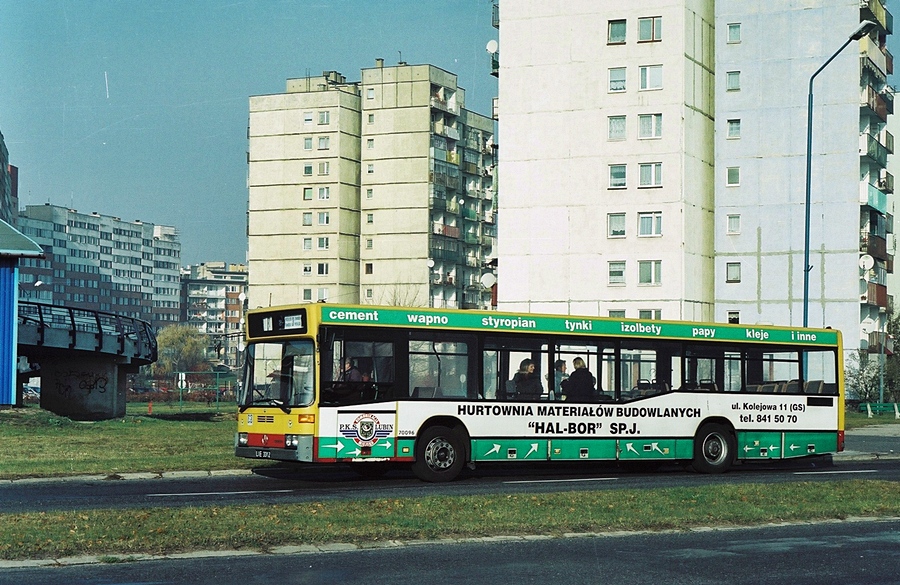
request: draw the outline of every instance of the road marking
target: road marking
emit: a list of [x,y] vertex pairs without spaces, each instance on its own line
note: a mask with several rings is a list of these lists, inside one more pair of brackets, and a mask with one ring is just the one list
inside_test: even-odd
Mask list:
[[557,479],[539,480],[528,480],[506,481],[505,484],[518,484],[541,483],[556,483],[579,482],[602,481],[613,481],[620,478],[610,477],[612,478],[592,478],[570,479],[563,479],[555,480]]
[[877,473],[878,470],[844,470],[842,471],[824,471],[806,472],[808,471],[800,472],[794,472],[795,475],[803,475],[807,474],[811,475],[816,474],[847,474],[870,473]]
[[212,492],[199,492],[177,493],[168,493],[146,494],[146,497],[171,497],[194,496],[210,496],[233,495],[261,494],[282,493],[290,493],[296,490],[284,489],[286,490],[271,490],[249,491]]

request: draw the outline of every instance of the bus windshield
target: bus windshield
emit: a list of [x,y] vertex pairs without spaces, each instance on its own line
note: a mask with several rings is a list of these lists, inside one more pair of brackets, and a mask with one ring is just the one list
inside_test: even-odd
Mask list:
[[243,388],[237,402],[242,406],[270,404],[281,407],[308,406],[312,404],[314,399],[314,375],[313,344],[311,340],[295,340],[281,343],[274,342],[256,343],[248,346]]

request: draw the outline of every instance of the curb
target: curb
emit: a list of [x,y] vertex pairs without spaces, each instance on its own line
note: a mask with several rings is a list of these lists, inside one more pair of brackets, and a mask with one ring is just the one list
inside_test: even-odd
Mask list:
[[234,469],[230,470],[194,471],[144,472],[87,475],[80,475],[49,477],[26,478],[5,480],[0,480],[0,484],[22,484],[56,482],[103,481],[123,481],[165,479],[181,479],[253,475],[253,469]]

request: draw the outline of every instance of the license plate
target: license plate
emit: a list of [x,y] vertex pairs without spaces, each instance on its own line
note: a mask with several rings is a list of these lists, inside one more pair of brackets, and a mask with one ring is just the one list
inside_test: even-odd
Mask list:
[[256,450],[255,453],[255,457],[258,458],[271,458],[271,452],[267,450]]

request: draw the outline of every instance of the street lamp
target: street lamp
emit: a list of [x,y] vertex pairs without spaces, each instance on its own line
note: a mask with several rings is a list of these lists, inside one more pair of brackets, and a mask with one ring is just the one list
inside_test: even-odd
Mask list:
[[812,127],[813,105],[813,82],[816,76],[829,64],[853,41],[858,41],[879,25],[870,21],[863,21],[834,54],[810,76],[808,95],[807,128],[806,173],[805,216],[804,278],[803,317],[803,327],[808,326],[809,297],[809,274],[811,267],[809,263],[810,247],[810,216],[811,180]]

